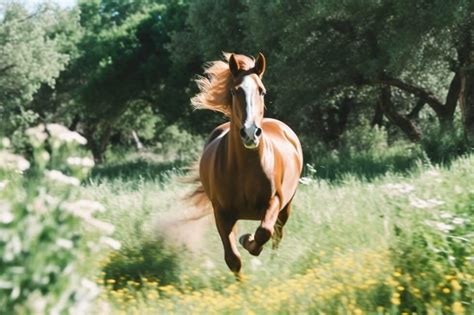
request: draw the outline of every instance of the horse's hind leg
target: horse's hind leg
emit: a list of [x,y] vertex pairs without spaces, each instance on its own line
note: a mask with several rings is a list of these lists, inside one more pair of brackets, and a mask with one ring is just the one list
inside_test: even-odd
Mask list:
[[222,211],[216,210],[214,211],[216,223],[217,228],[223,244],[224,250],[225,260],[227,265],[231,271],[233,271],[237,278],[240,280],[241,260],[240,255],[237,249],[236,238],[234,231],[234,228],[237,221],[233,218],[228,218]]
[[289,217],[291,210],[291,199],[290,201],[279,213],[277,221],[275,225],[274,233],[272,237],[272,249],[276,250],[277,249],[278,249],[280,243],[283,237],[283,228],[287,221]]

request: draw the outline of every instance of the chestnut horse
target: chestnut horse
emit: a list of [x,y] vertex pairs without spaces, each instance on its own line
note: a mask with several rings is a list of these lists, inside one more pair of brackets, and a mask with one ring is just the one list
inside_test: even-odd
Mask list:
[[190,101],[196,109],[207,109],[221,112],[231,120],[214,129],[206,143],[199,164],[199,177],[200,185],[194,193],[195,197],[208,199],[213,207],[216,225],[223,244],[227,266],[240,278],[241,260],[237,247],[235,226],[238,219],[259,220],[260,224],[254,234],[245,234],[240,239],[240,243],[250,254],[258,256],[266,242],[273,236],[273,247],[277,248],[283,234],[282,230],[291,212],[291,203],[296,191],[302,168],[302,151],[300,143],[296,135],[287,125],[280,121],[263,117],[265,88],[261,80],[266,68],[265,57],[260,53],[256,60],[243,55],[231,54],[224,54],[226,61],[212,61],[205,70],[207,77],[201,77],[196,80],[201,92]]

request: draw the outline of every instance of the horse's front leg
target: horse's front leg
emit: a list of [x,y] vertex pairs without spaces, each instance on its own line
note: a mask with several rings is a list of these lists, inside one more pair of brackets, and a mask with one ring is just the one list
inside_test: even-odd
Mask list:
[[255,256],[258,256],[262,250],[265,243],[273,236],[275,224],[278,218],[280,203],[280,199],[276,196],[271,199],[268,209],[265,212],[265,213],[260,225],[257,229],[254,235],[248,234],[243,235],[239,240],[243,247],[249,251],[249,253]]
[[237,249],[236,236],[234,230],[237,219],[230,217],[226,213],[221,210],[215,209],[214,212],[216,223],[217,228],[223,244],[224,250],[225,260],[227,265],[231,271],[233,271],[239,281],[241,278],[240,269],[241,271],[241,260],[240,255]]

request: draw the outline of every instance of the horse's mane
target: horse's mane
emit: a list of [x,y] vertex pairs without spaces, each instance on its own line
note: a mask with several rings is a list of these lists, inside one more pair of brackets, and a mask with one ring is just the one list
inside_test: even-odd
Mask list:
[[[230,91],[233,79],[230,71],[228,62],[231,55],[231,53],[223,53],[225,61],[218,60],[207,63],[204,72],[205,76],[199,76],[195,81],[197,84],[200,92],[190,100],[192,105],[195,109],[206,109],[220,112],[229,117],[231,114],[230,106],[232,101]],[[255,65],[254,59],[244,55],[234,54],[234,56],[241,70],[248,70],[254,67]]]

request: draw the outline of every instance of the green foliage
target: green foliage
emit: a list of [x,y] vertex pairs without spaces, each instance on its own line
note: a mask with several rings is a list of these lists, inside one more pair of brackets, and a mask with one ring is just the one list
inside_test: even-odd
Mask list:
[[174,249],[170,248],[161,239],[151,239],[149,240],[143,240],[138,246],[127,248],[125,247],[118,252],[114,252],[108,259],[103,268],[104,276],[104,284],[113,283],[114,290],[127,288],[130,284],[142,286],[144,279],[164,285],[179,282],[180,266],[179,257]]
[[[30,163],[21,156],[14,155],[4,148],[0,152],[0,309],[2,313],[43,313],[85,312],[100,292],[99,288],[84,276],[83,264],[99,252],[104,250],[104,243],[117,247],[121,244],[105,235],[113,233],[113,226],[94,217],[95,213],[106,210],[98,202],[80,199],[74,187],[79,185],[80,181],[94,164],[78,147],[77,143],[84,144],[84,138],[60,125],[50,124],[46,126],[40,125],[27,131],[33,151]],[[4,146],[9,142],[4,140]]]
[[56,79],[64,69],[69,59],[68,55],[63,51],[65,43],[64,38],[69,30],[74,27],[77,16],[72,12],[65,12],[52,5],[41,5],[33,12],[28,12],[20,3],[7,1],[0,4],[0,54],[0,85],[2,89],[0,93],[0,118],[2,133],[9,134],[19,127],[10,123],[17,115],[21,115],[25,112],[24,108],[31,102],[35,93],[39,90],[43,83],[53,87]]
[[[313,165],[317,178],[332,180],[341,180],[347,175],[371,180],[388,172],[405,174],[411,170],[419,163],[426,160],[425,154],[421,146],[401,141],[390,144],[386,129],[377,127],[371,127],[367,121],[348,131],[341,136],[340,146],[332,150],[328,150],[326,146],[321,144],[317,144],[313,146],[305,144],[305,157],[308,162]],[[307,143],[311,144],[310,139]]]

